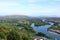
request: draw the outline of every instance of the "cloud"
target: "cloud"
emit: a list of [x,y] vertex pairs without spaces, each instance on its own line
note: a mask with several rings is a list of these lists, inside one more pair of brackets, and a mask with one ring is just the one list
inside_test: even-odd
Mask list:
[[15,2],[0,2],[0,7],[3,6],[1,7],[10,6],[18,6],[19,4]]
[[53,0],[56,1],[60,1],[60,0]]
[[33,1],[33,3],[36,2],[40,2],[49,1],[47,0],[27,0],[27,1],[32,3]]
[[[22,1],[20,0],[19,1],[17,0],[17,2],[14,1],[13,2],[11,2],[12,0],[9,2],[6,1],[4,2],[2,1],[2,2],[0,2],[0,13],[5,13],[6,14],[12,15],[12,14],[25,14],[25,15],[33,15],[33,14],[36,14],[37,15],[38,14],[38,15],[43,15],[43,14],[46,14],[46,15],[57,15],[56,13],[60,13],[60,6],[59,6],[60,4],[58,2],[54,2],[57,1],[57,0],[54,0],[54,1],[48,1],[48,0],[24,0],[24,1],[23,0]],[[59,0],[58,0],[59,1]],[[48,1],[48,2],[47,1]],[[55,13],[55,14],[54,13]]]
[[45,2],[43,1],[49,1],[47,0],[37,0],[43,2],[41,1]]
[[26,0],[29,2],[36,2],[38,0]]

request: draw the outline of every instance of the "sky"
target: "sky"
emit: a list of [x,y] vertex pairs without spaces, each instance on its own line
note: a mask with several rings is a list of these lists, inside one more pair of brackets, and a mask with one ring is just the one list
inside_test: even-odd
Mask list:
[[60,0],[0,0],[0,15],[22,15],[35,16],[53,16],[60,17]]

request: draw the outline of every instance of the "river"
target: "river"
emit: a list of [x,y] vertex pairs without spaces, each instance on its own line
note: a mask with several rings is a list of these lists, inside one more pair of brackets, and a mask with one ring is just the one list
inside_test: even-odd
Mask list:
[[60,35],[55,34],[48,31],[48,28],[52,26],[54,24],[50,22],[49,21],[50,25],[39,26],[35,26],[35,24],[33,22],[31,26],[33,27],[32,28],[36,31],[36,33],[40,32],[44,33],[48,36],[50,36],[55,40],[60,40]]

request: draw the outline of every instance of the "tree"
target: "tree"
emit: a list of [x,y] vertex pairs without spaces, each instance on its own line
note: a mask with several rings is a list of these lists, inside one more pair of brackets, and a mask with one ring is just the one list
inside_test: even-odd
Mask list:
[[5,36],[4,32],[0,32],[0,38],[3,39],[5,38]]
[[14,31],[10,31],[8,35],[7,36],[7,40],[20,40],[20,34],[19,36],[18,32]]

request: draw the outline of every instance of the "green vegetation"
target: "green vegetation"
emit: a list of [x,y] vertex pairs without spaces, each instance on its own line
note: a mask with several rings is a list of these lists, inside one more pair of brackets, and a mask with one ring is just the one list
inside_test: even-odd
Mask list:
[[35,26],[40,26],[48,24],[49,23],[44,22],[39,18],[34,18],[30,19],[32,23],[35,23]]
[[24,21],[24,23],[22,19],[22,21],[20,20],[15,23],[13,21],[12,23],[7,21],[8,22],[0,22],[0,40],[4,39],[5,40],[32,40],[32,37],[35,33],[32,27],[30,26],[30,22],[28,21]]
[[40,25],[44,25],[47,24],[40,19],[38,18],[28,18],[22,17],[24,18],[16,17],[17,18],[13,17],[2,17],[5,19],[0,19],[0,40],[33,40],[33,36],[35,35],[35,31],[34,30],[31,26],[32,23],[35,23],[36,26]]
[[45,34],[41,32],[40,32],[36,34],[38,36],[45,37],[49,39],[53,39],[49,36],[48,36]]
[[36,21],[38,22],[35,22],[35,26],[40,26],[48,24],[48,23],[40,21]]
[[7,40],[20,40],[20,36],[19,36],[18,32],[14,31],[16,30],[12,30],[8,33],[7,38]]
[[60,34],[60,23],[59,22],[55,22],[53,26],[48,29],[49,30],[58,34]]

